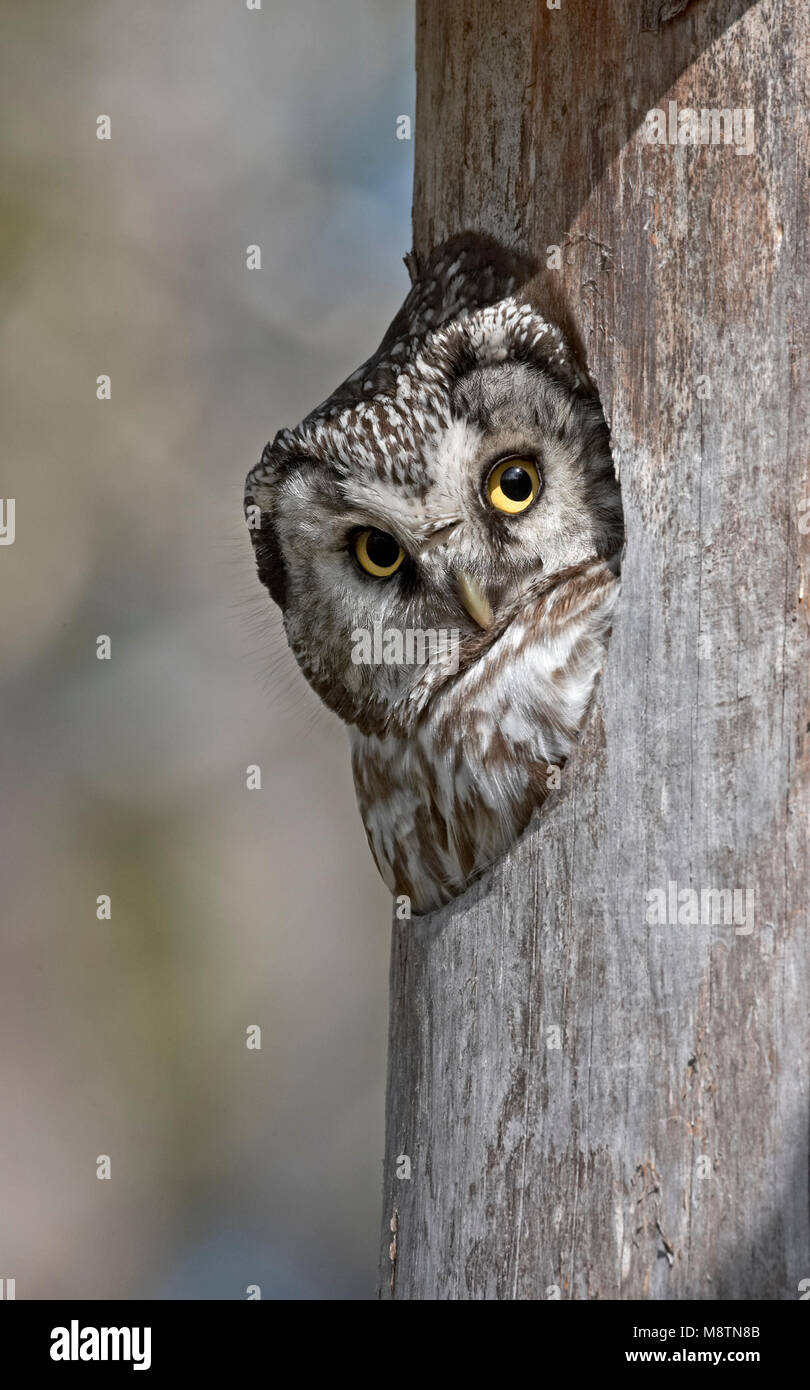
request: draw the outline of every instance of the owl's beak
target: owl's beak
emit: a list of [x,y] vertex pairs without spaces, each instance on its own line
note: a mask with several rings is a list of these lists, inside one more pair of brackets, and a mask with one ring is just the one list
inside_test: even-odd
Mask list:
[[463,571],[459,571],[455,574],[459,596],[466,610],[478,625],[485,630],[490,627],[493,621],[493,615],[491,606],[484,592],[475,578]]

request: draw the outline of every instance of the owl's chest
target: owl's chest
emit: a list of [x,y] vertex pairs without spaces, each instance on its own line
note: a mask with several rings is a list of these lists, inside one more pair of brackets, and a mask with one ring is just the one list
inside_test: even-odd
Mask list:
[[477,672],[453,685],[434,705],[408,737],[374,737],[351,731],[353,766],[358,802],[372,851],[382,875],[392,892],[409,894],[415,912],[428,911],[455,895],[503,851],[527,825],[534,809],[541,805],[570,746],[570,732],[560,707],[562,694],[555,687],[549,654],[518,671]]

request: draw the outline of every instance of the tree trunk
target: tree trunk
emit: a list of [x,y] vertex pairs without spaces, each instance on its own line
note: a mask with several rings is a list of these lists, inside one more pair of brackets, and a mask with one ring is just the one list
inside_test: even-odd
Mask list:
[[[806,283],[807,62],[810,14],[802,0],[701,0],[692,4],[565,1],[554,11],[542,0],[417,0],[417,99],[414,246],[417,258],[450,233],[472,226],[547,260],[547,247],[562,247],[562,278],[601,393],[622,486],[627,533],[621,604],[595,706],[583,739],[537,824],[481,884],[432,918],[394,923],[380,1297],[402,1299],[795,1299],[810,1270],[808,1227],[808,901],[808,537],[810,514]],[[753,109],[753,146],[649,144],[643,117],[673,101],[679,109]]]

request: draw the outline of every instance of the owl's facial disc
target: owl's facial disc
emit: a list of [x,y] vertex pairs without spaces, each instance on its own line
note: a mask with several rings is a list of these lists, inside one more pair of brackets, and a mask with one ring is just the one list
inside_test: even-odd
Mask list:
[[[558,577],[594,556],[613,554],[621,542],[622,521],[604,417],[596,396],[560,331],[527,296],[513,296],[511,284],[482,283],[483,299],[464,300],[455,258],[447,261],[447,302],[433,303],[435,273],[426,271],[375,355],[294,429],[281,431],[247,479],[249,521],[261,578],[282,609],[287,637],[304,674],[324,701],[347,722],[368,733],[411,732],[458,676],[480,661],[485,663],[515,619],[527,620]],[[422,656],[429,636],[439,655]]]
[[[481,499],[485,507],[511,517],[516,517],[525,512],[536,502],[544,488],[538,465],[534,458],[517,455],[497,459],[488,469],[482,479]],[[399,572],[407,553],[395,535],[370,525],[357,530],[352,536],[351,547],[356,560],[363,572],[376,579],[385,580]],[[487,631],[495,620],[486,585],[468,568],[454,566],[452,572],[453,588],[463,607],[479,628]],[[449,539],[462,523],[460,518],[432,530],[416,548],[417,561],[421,560]]]

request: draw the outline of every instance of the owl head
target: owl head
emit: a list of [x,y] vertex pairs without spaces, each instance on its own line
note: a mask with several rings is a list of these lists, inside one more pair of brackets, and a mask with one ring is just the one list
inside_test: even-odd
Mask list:
[[281,609],[289,643],[305,676],[329,707],[364,734],[407,734],[445,687],[482,657],[517,615],[565,572],[591,557],[613,557],[622,543],[622,517],[604,417],[574,334],[530,265],[483,237],[467,233],[441,245],[416,275],[410,292],[375,354],[293,429],[281,429],[247,477],[245,503],[260,579]]

